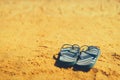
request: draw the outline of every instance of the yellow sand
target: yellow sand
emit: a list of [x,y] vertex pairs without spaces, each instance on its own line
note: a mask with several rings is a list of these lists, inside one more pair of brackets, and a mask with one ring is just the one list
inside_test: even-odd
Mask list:
[[[0,0],[0,80],[120,80],[120,0]],[[53,59],[53,55],[59,52],[61,46],[66,43],[73,44],[79,44],[80,46],[85,45],[92,45],[99,46],[101,50],[101,55],[93,69],[88,72],[78,71],[73,71],[72,68],[67,69],[61,68],[54,66],[55,60]]]

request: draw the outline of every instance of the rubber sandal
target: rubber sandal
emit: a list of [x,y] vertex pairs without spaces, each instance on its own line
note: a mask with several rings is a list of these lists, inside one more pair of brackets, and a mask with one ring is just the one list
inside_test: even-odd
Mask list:
[[91,69],[95,64],[100,54],[100,49],[98,47],[92,46],[85,46],[87,45],[83,46],[80,48],[85,47],[86,47],[86,49],[82,49],[82,52],[81,50],[80,55],[75,65],[76,66],[82,69],[82,68],[88,70],[86,69]]
[[66,67],[70,67],[74,65],[75,64],[76,64],[77,59],[80,54],[79,55],[80,47],[76,44],[71,45],[69,44],[64,44],[61,49],[58,55],[58,57],[57,61],[58,59],[57,63],[61,66]]

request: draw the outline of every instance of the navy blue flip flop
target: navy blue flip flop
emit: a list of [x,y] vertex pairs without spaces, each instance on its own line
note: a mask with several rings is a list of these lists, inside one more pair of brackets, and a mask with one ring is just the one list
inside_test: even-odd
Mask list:
[[58,56],[58,61],[59,65],[67,67],[70,67],[74,65],[75,63],[76,65],[76,62],[78,58],[78,57],[80,54],[79,55],[80,49],[79,45],[75,44],[72,45],[68,44],[64,44],[61,48],[61,49]]
[[[75,65],[76,66],[80,68],[89,69],[91,69],[95,64],[100,54],[100,49],[98,47],[92,46],[86,46],[86,50],[82,50],[80,53],[79,57]],[[85,47],[84,45],[83,47]],[[82,47],[81,46],[81,48],[82,48]]]

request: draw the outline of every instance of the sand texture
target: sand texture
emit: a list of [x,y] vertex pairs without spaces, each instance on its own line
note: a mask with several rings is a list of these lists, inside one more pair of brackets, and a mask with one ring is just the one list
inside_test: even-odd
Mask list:
[[[0,80],[120,80],[120,0],[0,0]],[[64,43],[75,44],[79,44],[80,46],[85,45],[92,45],[99,46],[101,50],[101,55],[98,60],[95,66],[91,70],[87,72],[81,71],[75,71],[70,68],[66,69],[57,67],[55,65],[55,60],[53,59],[53,55],[57,54]]]

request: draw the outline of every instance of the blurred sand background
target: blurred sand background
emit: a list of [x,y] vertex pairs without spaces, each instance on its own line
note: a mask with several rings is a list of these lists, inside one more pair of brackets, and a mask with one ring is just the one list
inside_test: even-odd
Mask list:
[[[120,0],[0,0],[0,80],[120,80]],[[93,69],[88,72],[78,71],[73,71],[72,68],[67,69],[61,68],[54,66],[55,60],[53,59],[53,55],[59,52],[61,46],[66,43],[73,44],[75,43],[80,45],[93,45],[101,47],[101,55],[99,59]]]

